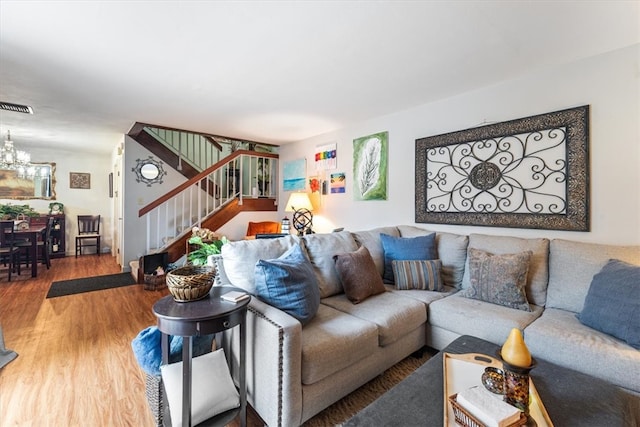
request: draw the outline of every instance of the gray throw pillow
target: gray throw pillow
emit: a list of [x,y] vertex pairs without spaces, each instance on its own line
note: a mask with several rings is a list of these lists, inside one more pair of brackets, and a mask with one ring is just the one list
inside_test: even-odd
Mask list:
[[266,303],[287,313],[299,320],[303,325],[309,322],[315,315],[319,307],[320,299],[320,293],[314,269],[298,243],[277,259],[267,260],[259,260],[255,267],[255,295]]
[[631,346],[640,350],[640,267],[617,260],[611,259],[593,278],[582,311],[578,316],[581,323],[587,326],[615,337],[626,342]]
[[531,251],[512,254],[495,255],[481,250],[469,248],[469,263],[470,287],[461,292],[462,296],[525,311],[531,311],[526,296],[525,289],[530,260],[532,255]]

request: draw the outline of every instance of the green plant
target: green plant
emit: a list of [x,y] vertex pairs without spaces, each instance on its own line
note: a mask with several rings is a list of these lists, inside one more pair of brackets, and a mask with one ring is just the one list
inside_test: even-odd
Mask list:
[[207,259],[210,255],[221,254],[221,247],[230,241],[224,236],[219,239],[209,242],[204,242],[201,236],[192,236],[187,242],[190,244],[198,246],[198,249],[190,252],[187,258],[192,265],[198,266],[207,264]]
[[20,215],[31,217],[33,217],[41,215],[28,205],[15,205],[7,204],[5,205],[0,205],[0,219],[16,219]]

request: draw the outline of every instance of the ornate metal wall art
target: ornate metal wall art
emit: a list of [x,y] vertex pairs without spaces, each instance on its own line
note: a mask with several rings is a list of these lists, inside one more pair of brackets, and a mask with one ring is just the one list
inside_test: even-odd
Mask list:
[[415,222],[583,231],[589,231],[588,115],[589,105],[415,140],[416,193]]

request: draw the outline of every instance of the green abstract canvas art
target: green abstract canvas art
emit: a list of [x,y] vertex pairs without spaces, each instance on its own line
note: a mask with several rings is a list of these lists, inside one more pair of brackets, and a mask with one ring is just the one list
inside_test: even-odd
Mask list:
[[388,160],[388,131],[378,133],[355,139],[353,142],[353,160],[354,192],[354,200],[387,200]]

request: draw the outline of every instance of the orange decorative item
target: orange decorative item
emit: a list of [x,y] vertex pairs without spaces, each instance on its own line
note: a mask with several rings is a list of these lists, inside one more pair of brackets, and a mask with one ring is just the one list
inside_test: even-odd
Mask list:
[[530,353],[524,341],[521,331],[517,328],[513,328],[510,333],[508,338],[502,347],[501,352],[501,356],[503,360],[511,365],[524,368],[531,366],[532,358]]

